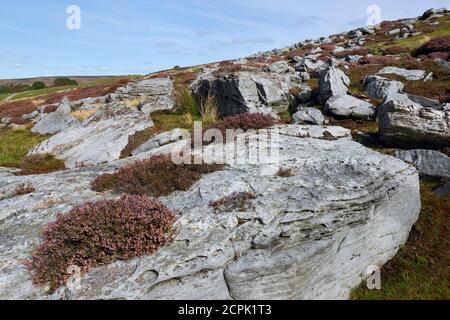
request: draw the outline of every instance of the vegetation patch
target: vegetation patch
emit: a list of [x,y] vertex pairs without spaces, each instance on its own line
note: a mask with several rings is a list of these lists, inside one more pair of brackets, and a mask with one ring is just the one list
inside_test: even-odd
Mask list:
[[413,228],[408,241],[396,257],[385,265],[382,270],[382,290],[369,290],[362,286],[353,292],[352,298],[366,300],[436,300],[446,300],[450,299],[449,281],[450,277],[450,240],[448,236],[450,229],[450,221],[449,217],[450,207],[450,196],[439,197],[432,191],[441,184],[436,180],[421,180],[421,188],[422,208],[419,219]]
[[256,194],[249,192],[242,192],[238,193],[234,193],[231,195],[210,203],[209,206],[215,210],[215,212],[228,212],[239,211],[244,212],[252,208],[251,200],[253,200],[257,198]]
[[22,158],[27,154],[29,150],[40,143],[48,138],[47,136],[43,136],[34,134],[27,130],[20,130],[2,129],[0,132],[0,166],[15,167],[20,167]]
[[442,36],[434,38],[429,41],[414,51],[413,54],[415,56],[427,55],[432,53],[439,52],[450,53],[450,35],[445,35],[447,36]]
[[126,195],[116,200],[106,200],[84,204],[76,207],[66,214],[58,214],[56,222],[48,225],[43,234],[43,242],[25,263],[32,274],[33,282],[39,285],[50,284],[50,290],[53,291],[64,284],[70,277],[69,267],[77,266],[84,275],[90,268],[114,262],[153,254],[161,247],[169,242],[171,238],[171,231],[176,218],[174,213],[157,200],[144,196],[130,196]]
[[26,156],[21,159],[19,167],[22,170],[16,175],[24,175],[45,174],[53,172],[61,171],[66,169],[64,161],[56,158],[52,155],[48,154],[38,154],[34,155]]
[[277,176],[282,178],[286,178],[295,176],[295,173],[293,169],[289,168],[279,168],[281,169],[277,172]]
[[202,175],[221,170],[225,167],[222,165],[212,165],[202,164],[198,165],[192,164],[184,164],[178,165],[173,163],[170,155],[160,155],[149,159],[143,160],[121,168],[116,173],[102,175],[92,182],[92,189],[97,192],[112,191],[119,193],[123,193],[137,195],[146,195],[156,197],[166,196],[176,191],[184,191],[189,189],[194,183],[200,179]]

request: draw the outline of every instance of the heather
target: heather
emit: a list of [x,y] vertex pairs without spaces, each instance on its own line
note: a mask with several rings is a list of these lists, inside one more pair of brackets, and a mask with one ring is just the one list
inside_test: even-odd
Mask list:
[[130,165],[120,168],[116,173],[102,175],[92,182],[92,189],[98,192],[111,191],[118,193],[123,193],[137,195],[146,195],[155,197],[166,196],[176,191],[183,191],[188,189],[205,174],[220,170],[224,167],[222,165],[192,164],[184,164],[178,165],[173,163],[170,155],[160,155],[151,158],[136,162]]
[[48,225],[44,231],[42,243],[25,263],[32,274],[33,282],[40,285],[50,284],[50,289],[54,290],[63,285],[69,278],[68,268],[75,265],[81,269],[82,274],[86,273],[90,268],[99,266],[120,260],[126,260],[136,257],[154,254],[160,247],[168,243],[171,238],[171,230],[177,216],[157,200],[144,196],[134,196],[124,195],[118,200],[103,200],[96,202],[90,202],[76,207],[66,214],[58,214],[55,222]]

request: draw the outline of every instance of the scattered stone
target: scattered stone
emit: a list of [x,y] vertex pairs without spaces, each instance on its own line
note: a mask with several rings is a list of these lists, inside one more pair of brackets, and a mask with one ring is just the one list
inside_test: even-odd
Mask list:
[[302,107],[304,108],[299,108],[299,109],[292,117],[295,124],[304,124],[323,125],[325,120],[325,119],[321,111],[315,108],[307,107]]
[[399,151],[394,154],[398,158],[406,162],[415,166],[418,170],[420,174],[425,176],[434,177],[450,178],[450,157],[444,154],[437,151],[431,150],[427,150],[415,149],[417,150]]
[[326,103],[326,112],[339,117],[349,117],[357,119],[364,119],[366,120],[374,118],[376,110],[374,105],[363,100],[354,97],[349,95],[344,95],[340,96],[334,96],[329,99]]
[[432,78],[432,72],[430,76],[430,74],[423,70],[408,70],[403,68],[393,67],[386,67],[377,73],[380,75],[394,74],[402,77],[406,79],[407,80],[417,81],[422,80],[429,80],[431,75]]

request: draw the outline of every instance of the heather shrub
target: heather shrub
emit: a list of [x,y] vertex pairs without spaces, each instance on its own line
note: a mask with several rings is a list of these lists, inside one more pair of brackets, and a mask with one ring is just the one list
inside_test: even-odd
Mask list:
[[450,53],[450,35],[445,35],[447,36],[442,36],[436,37],[432,39],[420,47],[416,49],[413,53],[414,56],[428,55],[428,54],[436,52],[443,52]]
[[37,154],[33,155],[25,156],[21,159],[19,167],[21,170],[17,175],[23,175],[44,174],[64,170],[66,169],[64,161],[56,158],[52,155],[48,154]]
[[58,214],[55,222],[48,225],[43,234],[43,241],[37,249],[25,263],[32,274],[34,284],[43,285],[50,283],[52,291],[65,284],[69,277],[68,268],[72,266],[78,266],[84,275],[90,268],[110,263],[119,260],[125,260],[146,255],[152,255],[162,246],[169,242],[171,238],[171,230],[176,219],[176,215],[157,200],[144,196],[132,196],[124,195],[118,200],[105,200],[83,204],[74,208],[68,214]]
[[439,96],[438,97],[438,101],[439,99],[440,103],[450,103],[450,92],[445,93],[447,94],[443,94]]
[[368,56],[364,57],[359,60],[359,63],[364,65],[365,64],[372,64],[370,65],[377,64],[384,65],[393,64],[397,62],[398,61],[395,57],[383,56],[379,56],[375,55],[370,57]]
[[293,169],[289,168],[282,168],[278,171],[277,176],[278,176],[282,178],[286,178],[295,176]]
[[442,52],[434,52],[427,55],[428,60],[429,59],[433,59],[432,60],[436,59],[440,59],[447,60],[450,58],[450,53]]
[[400,46],[394,46],[387,48],[383,51],[383,55],[398,55],[403,53],[407,53],[411,50],[409,48]]
[[44,108],[43,111],[43,112],[47,114],[55,112],[58,108],[58,105],[54,104],[53,105],[49,105]]
[[320,48],[325,51],[332,51],[336,49],[336,46],[331,44],[325,44],[320,47]]
[[223,125],[228,129],[238,129],[247,130],[252,129],[257,130],[266,128],[274,126],[277,123],[275,119],[269,115],[264,114],[260,113],[244,113],[236,115],[223,118]]
[[200,179],[202,175],[223,169],[223,165],[212,165],[202,164],[198,165],[192,164],[185,164],[177,165],[173,163],[170,155],[159,155],[149,159],[143,160],[121,168],[116,173],[102,175],[92,182],[92,190],[99,192],[111,190],[118,193],[122,193],[138,195],[145,195],[157,197],[166,196],[176,191],[181,191],[189,189],[194,183]]
[[369,54],[369,52],[368,50],[364,48],[359,48],[361,49],[349,50],[348,50],[336,53],[335,56],[335,57],[340,59],[345,58],[349,56],[354,55],[365,56]]
[[231,195],[210,203],[209,206],[217,212],[247,211],[252,207],[251,200],[256,199],[256,194],[249,192],[243,192],[239,193],[234,193]]

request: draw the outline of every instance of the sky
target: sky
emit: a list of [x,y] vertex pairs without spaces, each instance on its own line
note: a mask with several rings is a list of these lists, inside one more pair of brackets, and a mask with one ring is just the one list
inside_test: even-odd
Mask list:
[[[143,74],[171,68],[176,65],[187,66],[248,56],[261,51],[284,47],[299,41],[326,36],[366,25],[368,17],[367,9],[371,4],[380,7],[381,20],[391,20],[418,16],[431,7],[449,7],[450,0],[316,0],[312,1],[290,0],[95,0],[13,0],[2,0],[0,6],[0,79],[11,79],[40,76],[107,75]],[[73,11],[67,12],[70,5],[76,5],[80,10],[79,21]],[[68,21],[74,22],[80,21],[80,28],[75,28],[66,26]]]

